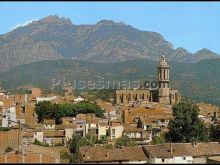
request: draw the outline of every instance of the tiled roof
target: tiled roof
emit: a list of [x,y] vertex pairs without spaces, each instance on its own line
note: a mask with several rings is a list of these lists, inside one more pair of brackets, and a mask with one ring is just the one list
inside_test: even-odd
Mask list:
[[140,128],[129,126],[124,126],[124,133],[139,133],[145,131],[141,128]]
[[26,131],[28,132],[24,132],[23,137],[33,137],[34,135],[33,131]]
[[45,130],[44,132],[44,136],[47,137],[64,137],[65,136],[64,131],[60,131],[50,130]]
[[55,125],[55,120],[51,119],[45,119],[43,123],[45,125]]
[[142,161],[146,160],[146,157],[141,147],[125,147],[121,149],[116,148],[110,149],[109,149],[102,147],[80,147],[79,150],[81,157],[84,162],[101,162],[120,161],[140,161],[138,160]]
[[208,142],[206,143],[198,143],[195,145],[194,145],[191,143],[172,143],[173,152],[171,154],[170,149],[170,143],[168,143],[157,145],[153,145],[145,146],[143,147],[146,152],[150,155],[154,157],[165,158],[170,158],[174,156],[195,156],[193,157],[203,156],[210,155],[208,156],[220,155],[220,144],[217,142]]

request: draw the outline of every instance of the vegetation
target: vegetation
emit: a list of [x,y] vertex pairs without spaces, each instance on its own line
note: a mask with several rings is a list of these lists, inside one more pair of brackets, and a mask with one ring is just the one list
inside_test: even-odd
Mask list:
[[56,123],[56,124],[60,124],[62,121],[61,122],[62,117],[71,116],[76,116],[77,114],[84,113],[82,114],[90,113],[94,113],[99,117],[103,117],[103,112],[99,106],[95,104],[90,103],[85,101],[74,104],[52,104],[51,102],[47,101],[42,101],[44,102],[40,102],[36,105],[35,112],[37,113],[38,117],[38,122],[43,122],[45,118],[46,119],[55,119]]
[[118,138],[116,142],[115,143],[115,147],[117,148],[121,148],[122,146],[126,146],[130,147],[135,145],[134,141],[127,136],[123,136],[119,138]]
[[9,148],[8,146],[5,150],[5,153],[13,151],[13,148],[9,146]]
[[[70,82],[88,80],[88,76],[91,81],[98,81],[103,79],[104,77],[106,81],[117,81],[128,80],[132,83],[134,80],[147,81],[156,81],[157,77],[156,67],[158,62],[146,60],[135,60],[117,63],[105,64],[71,60],[54,60],[50,61],[44,61],[20,66],[9,71],[0,73],[0,76],[5,78],[0,80],[1,86],[7,89],[15,89],[20,86],[29,84],[38,86],[44,89],[52,89],[52,82],[57,83],[60,79],[60,84],[54,87],[53,92],[62,91],[63,83],[63,78],[65,78],[66,82]],[[196,101],[201,101],[210,103],[220,105],[219,97],[220,98],[220,77],[219,75],[220,71],[219,63],[220,65],[220,59],[216,59],[214,60],[206,60],[193,64],[170,62],[170,76],[172,88],[179,90],[183,96],[185,96]],[[99,90],[99,94],[101,99],[107,99],[111,94],[111,89],[104,91]],[[132,69],[134,72],[127,72]],[[109,91],[109,94],[105,93]]]
[[4,127],[0,127],[0,131],[9,131],[10,129],[11,128]]
[[41,146],[49,147],[49,144],[48,144],[44,142],[43,143],[36,139],[35,140],[33,144]]
[[162,134],[159,136],[154,137],[151,143],[151,144],[155,145],[156,144],[161,144],[166,142],[165,136],[166,135]]
[[210,140],[212,141],[216,141],[220,142],[220,125],[214,125],[212,124],[209,129],[210,133],[209,131],[210,136]]
[[72,155],[68,152],[65,150],[61,150],[60,153],[60,159],[71,159]]
[[208,141],[209,137],[207,133],[208,131],[202,121],[198,118],[198,114],[199,110],[198,107],[189,100],[185,99],[180,102],[174,105],[173,108],[173,113],[174,119],[169,122],[169,131],[166,135],[166,139],[169,141],[176,142],[201,142]]

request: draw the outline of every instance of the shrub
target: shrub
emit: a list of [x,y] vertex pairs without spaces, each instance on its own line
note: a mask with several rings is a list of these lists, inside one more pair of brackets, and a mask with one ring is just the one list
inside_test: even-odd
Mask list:
[[13,148],[9,146],[9,148],[8,146],[5,150],[6,153],[9,152],[13,151]]

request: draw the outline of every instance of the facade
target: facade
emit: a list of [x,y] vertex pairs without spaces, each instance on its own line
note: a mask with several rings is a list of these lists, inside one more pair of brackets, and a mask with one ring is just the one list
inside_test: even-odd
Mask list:
[[47,120],[45,119],[43,123],[44,127],[44,129],[53,129],[54,131],[55,127],[55,120]]
[[170,89],[169,76],[169,72],[170,68],[164,56],[163,55],[157,67],[158,76],[158,89],[142,89],[144,88],[140,89],[126,90],[128,89],[122,90],[116,90],[116,103],[119,104],[128,104],[133,101],[138,101],[157,102],[163,104],[167,104],[169,105],[174,103],[180,101],[181,97],[180,93],[176,90],[172,90]]
[[220,144],[217,142],[205,142],[203,143],[167,143],[155,145],[149,145],[143,146],[143,150],[145,153],[147,157],[148,161],[148,163],[155,164],[161,164],[161,163],[165,164],[169,163],[176,164],[184,163],[185,164],[205,164],[209,162],[209,158],[218,157],[220,156]]
[[2,120],[2,127],[10,127],[16,125],[17,125],[16,123],[12,122],[11,122],[8,120],[17,121],[16,118],[16,109],[13,105],[13,107],[7,108],[3,108],[2,113],[2,117],[3,115]]
[[114,139],[119,138],[122,136],[124,129],[123,125],[121,124],[117,125],[113,125],[109,127],[110,139]]

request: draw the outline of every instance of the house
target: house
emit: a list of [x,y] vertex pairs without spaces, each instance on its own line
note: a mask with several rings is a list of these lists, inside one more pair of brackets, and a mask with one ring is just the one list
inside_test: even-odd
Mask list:
[[205,143],[200,142],[202,143],[180,143],[180,144],[182,148],[185,147],[191,154],[193,158],[193,163],[199,163],[206,164],[208,160],[209,157],[218,156],[220,156],[220,146],[219,142],[209,142]]
[[5,108],[2,109],[2,127],[10,127],[18,124],[15,123],[10,121],[11,120],[16,122],[17,121],[16,118],[16,109],[14,105],[13,107]]
[[53,97],[36,97],[37,104],[38,103],[42,101],[51,101],[57,98],[56,96],[51,96]]
[[148,163],[153,164],[163,164],[174,163],[178,164],[181,163],[185,163],[185,164],[189,163],[191,164],[193,160],[193,158],[190,152],[185,148],[177,144],[171,144],[165,143],[167,144],[153,145],[144,146],[143,149],[143,150],[148,158]]
[[89,163],[93,164],[97,163],[96,164],[104,163],[113,164],[127,163],[126,164],[132,163],[139,164],[143,164],[147,163],[146,157],[141,147],[132,147],[116,148],[110,148],[110,149],[102,147],[80,147],[79,150],[80,163],[85,163],[85,164]]
[[39,140],[37,141],[43,142],[44,134],[43,135],[43,130],[41,129],[36,129],[32,132],[34,132],[34,139]]
[[80,96],[78,96],[75,100],[74,98],[74,102],[78,102],[86,100]]
[[65,143],[65,132],[62,130],[56,131],[58,130],[44,130],[43,134],[44,138],[43,139],[45,140],[42,140],[50,146],[59,145],[64,145]]
[[62,121],[63,125],[72,125],[74,122],[76,118],[74,117],[62,117]]
[[209,158],[220,156],[220,144],[217,142],[202,142],[200,143],[166,143],[157,145],[153,145],[143,146],[143,150],[148,158],[148,162],[151,163],[176,163],[174,164],[183,163],[191,163],[195,164],[200,163],[205,164],[209,162]]
[[62,121],[63,125],[62,123],[63,128],[65,131],[66,142],[67,140],[68,142],[68,139],[72,138],[73,134],[77,134],[83,137],[85,137],[86,131],[86,120],[82,120],[87,118],[87,115],[83,114],[80,114],[76,115],[76,117],[62,117]]
[[110,139],[114,139],[119,138],[122,136],[124,130],[124,126],[120,123],[122,122],[116,121],[110,121],[109,132]]
[[108,119],[98,118],[95,119],[98,120],[98,133],[97,137],[98,135],[98,140],[102,139],[106,139],[109,128],[109,123]]
[[45,119],[43,123],[44,127],[44,129],[55,129],[55,120],[51,119]]
[[99,123],[98,119],[87,119],[86,128],[86,134],[89,134],[95,136],[97,138],[98,138],[99,130]]
[[132,139],[136,140],[134,141],[150,142],[148,141],[152,140],[151,134],[150,134],[146,131],[141,128],[137,128],[136,126],[132,126],[130,125],[124,124],[124,128],[123,135],[125,135]]

